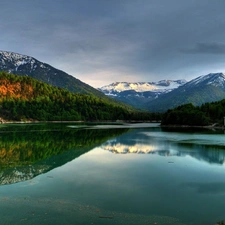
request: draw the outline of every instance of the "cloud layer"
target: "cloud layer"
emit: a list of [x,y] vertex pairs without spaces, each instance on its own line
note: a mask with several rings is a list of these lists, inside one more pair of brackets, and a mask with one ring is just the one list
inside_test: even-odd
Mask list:
[[31,1],[27,0],[1,0],[0,5],[1,9],[0,22],[1,33],[0,40],[0,50],[11,51],[32,56],[41,61],[47,62],[55,67],[65,71],[79,79],[93,86],[98,87],[117,81],[157,81],[163,79],[176,79],[183,78],[190,79],[212,72],[224,72],[225,62],[224,58],[225,50],[225,18],[224,14],[225,0],[188,0],[139,0],[108,1],[102,0],[35,0]]

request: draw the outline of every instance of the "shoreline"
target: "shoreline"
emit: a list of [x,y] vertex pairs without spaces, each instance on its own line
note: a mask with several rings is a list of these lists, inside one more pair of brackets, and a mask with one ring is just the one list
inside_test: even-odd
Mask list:
[[161,126],[161,121],[137,121],[131,120],[133,121],[119,120],[106,120],[98,121],[100,120],[92,121],[80,121],[82,120],[76,121],[42,121],[32,120],[18,121],[14,121],[0,120],[0,125],[9,124],[30,124],[49,123],[158,123],[160,124],[159,126],[163,128],[195,128],[208,129],[212,129],[225,130],[225,126],[217,126],[213,125],[203,126],[199,126],[181,125],[162,125]]
[[215,126],[211,125],[205,126],[197,126],[183,125],[160,125],[160,127],[176,128],[197,128],[212,129],[218,129],[225,130],[225,126]]
[[41,123],[159,123],[162,121],[146,121],[130,120],[131,121],[123,120],[102,120],[84,121],[81,120],[77,121],[68,120],[52,121],[46,121],[30,120],[18,121],[0,120],[0,124],[18,124]]

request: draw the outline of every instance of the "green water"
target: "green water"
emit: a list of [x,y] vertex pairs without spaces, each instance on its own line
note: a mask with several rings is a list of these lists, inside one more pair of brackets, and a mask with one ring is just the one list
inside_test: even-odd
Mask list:
[[1,224],[46,224],[50,225],[65,224],[133,224],[137,225],[162,224],[212,225],[219,221],[225,220],[225,136],[224,131],[181,129],[169,129],[161,128],[156,124],[74,124],[58,124],[10,125],[0,127],[0,209]]

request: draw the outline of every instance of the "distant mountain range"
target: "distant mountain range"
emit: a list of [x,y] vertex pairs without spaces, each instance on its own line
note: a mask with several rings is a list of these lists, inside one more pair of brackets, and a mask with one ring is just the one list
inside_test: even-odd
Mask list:
[[225,98],[225,74],[221,73],[210,73],[210,74],[203,76],[198,77],[188,82],[184,80],[164,80],[157,82],[140,82],[136,83],[120,82],[115,83],[99,88],[102,92],[109,96],[138,108],[149,110],[149,111],[160,112],[166,111],[168,109],[176,107],[180,105],[188,103],[192,103],[195,105],[200,105],[207,102],[219,101]]
[[173,108],[183,104],[190,103],[197,106],[207,102],[219,101],[225,98],[225,74],[221,73],[210,73],[210,74],[203,76],[198,77],[166,94],[145,105],[147,109],[153,111],[164,111],[170,108]]
[[99,90],[103,92],[104,94],[123,102],[131,105],[135,107],[140,109],[144,108],[145,104],[152,101],[157,98],[161,95],[168,93],[182,85],[186,83],[186,80],[162,80],[158,82],[137,82],[133,83],[127,82],[116,82],[99,88]]
[[192,103],[195,105],[200,105],[206,102],[218,101],[225,98],[225,74],[221,73],[211,73],[207,75],[199,77],[188,82],[184,79],[178,80],[162,80],[158,82],[139,82],[135,83],[123,82],[118,82],[99,88],[98,90],[68,74],[45,63],[39,61],[32,57],[16,53],[4,51],[0,51],[0,71],[4,71],[18,75],[31,77],[55,86],[63,88],[75,93],[79,93],[91,95],[106,99],[114,104],[118,104],[125,103],[140,109],[155,112],[162,112],[186,103]]
[[76,93],[80,93],[98,96],[99,97],[105,98],[105,95],[101,92],[87,84],[86,84],[72,76],[45,63],[41,62],[36,59],[32,57],[16,53],[4,51],[0,51],[0,71],[6,71],[6,72],[18,75],[28,76],[58,87],[64,88],[72,92]]
[[133,83],[125,82],[116,82],[109,85],[104,86],[99,89],[108,95],[118,95],[118,93],[120,93],[124,91],[130,91],[132,90],[136,92],[149,92],[149,91],[160,94],[163,93],[167,93],[176,88],[186,83],[186,80],[162,80],[158,82],[137,82]]

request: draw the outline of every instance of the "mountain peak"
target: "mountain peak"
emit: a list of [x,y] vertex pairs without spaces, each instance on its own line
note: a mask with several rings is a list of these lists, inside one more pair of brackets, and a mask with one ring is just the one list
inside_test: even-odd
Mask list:
[[[25,65],[29,66],[30,71],[34,70],[37,65],[35,67],[35,62],[38,61],[29,56],[24,55],[12,52],[4,51],[0,51],[0,64],[1,70],[8,71],[6,72],[13,73],[11,72],[16,73],[18,70],[20,66],[21,69],[21,66]],[[26,74],[25,74],[23,75],[28,75]]]
[[161,80],[157,82],[138,82],[134,83],[124,82],[116,82],[110,85],[102,87],[100,90],[106,94],[118,100],[129,104],[141,109],[145,109],[156,112],[164,111],[170,108],[176,107],[180,105],[188,103],[192,103],[195,105],[200,105],[206,102],[218,101],[225,97],[225,73],[219,72],[221,73],[210,73],[206,75],[198,77],[188,82],[184,80]]
[[25,58],[32,58],[32,57],[25,55],[13,52],[8,51],[4,51],[0,50],[0,54],[8,58],[8,59],[11,58],[18,58],[16,59]]
[[206,75],[200,76],[194,79],[187,83],[186,84],[185,86],[193,86],[208,85],[212,85],[218,87],[225,87],[225,74],[221,72],[222,73],[210,73]]
[[0,71],[4,71],[9,73],[18,75],[23,76],[29,76],[36,79],[58,87],[64,88],[72,92],[93,95],[100,97],[105,98],[107,97],[99,91],[94,88],[70,75],[65,72],[55,68],[48,64],[40,61],[30,56],[25,55],[17,53],[6,51],[0,50]]
[[106,94],[112,92],[120,92],[133,90],[137,92],[144,92],[148,91],[157,92],[167,92],[172,90],[186,83],[186,80],[182,79],[184,80],[163,80],[156,82],[115,82],[108,85],[104,86],[100,88],[99,89]]

